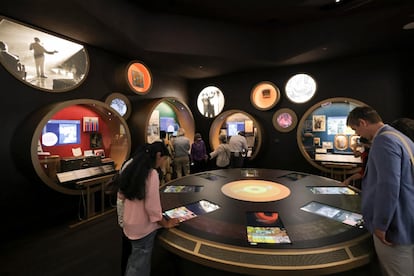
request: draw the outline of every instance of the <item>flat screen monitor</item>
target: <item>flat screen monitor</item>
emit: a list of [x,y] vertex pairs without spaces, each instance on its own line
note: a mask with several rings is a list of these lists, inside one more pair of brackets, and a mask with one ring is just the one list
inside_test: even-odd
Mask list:
[[160,130],[169,133],[176,133],[178,129],[178,125],[173,117],[160,117]]
[[42,144],[45,146],[52,146],[76,144],[81,144],[81,120],[49,120],[43,129],[42,134]]
[[227,128],[228,136],[232,136],[237,135],[239,131],[245,131],[245,122],[227,122]]

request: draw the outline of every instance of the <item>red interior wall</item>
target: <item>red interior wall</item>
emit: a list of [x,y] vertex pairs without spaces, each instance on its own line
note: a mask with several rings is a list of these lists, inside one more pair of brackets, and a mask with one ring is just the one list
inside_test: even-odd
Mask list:
[[53,155],[58,155],[61,157],[73,157],[72,148],[81,147],[82,153],[86,150],[90,150],[90,132],[84,132],[82,127],[83,125],[83,117],[98,117],[99,123],[99,129],[97,132],[102,133],[103,147],[107,156],[109,154],[110,140],[110,132],[108,127],[102,118],[95,112],[91,110],[84,106],[74,105],[63,109],[54,114],[51,119],[79,120],[81,121],[81,143],[77,145],[75,144],[68,145],[50,146],[42,146],[44,152],[49,152]]

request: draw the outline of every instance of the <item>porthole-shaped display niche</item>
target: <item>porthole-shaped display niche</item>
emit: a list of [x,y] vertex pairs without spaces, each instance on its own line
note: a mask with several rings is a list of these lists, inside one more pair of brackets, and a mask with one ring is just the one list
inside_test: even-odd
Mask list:
[[219,134],[225,134],[229,140],[230,137],[237,134],[240,131],[244,131],[245,133],[250,153],[248,153],[250,159],[254,159],[260,151],[262,144],[262,128],[255,118],[249,114],[243,111],[239,110],[228,110],[219,115],[213,122],[210,129],[209,136],[210,145],[213,150],[217,148],[220,144],[219,139]]
[[360,161],[352,155],[352,147],[354,142],[349,143],[348,141],[354,141],[356,138],[355,132],[345,124],[349,112],[358,106],[366,105],[363,102],[349,98],[343,98],[339,97],[324,100],[314,105],[306,111],[298,124],[297,131],[297,140],[299,149],[307,161],[312,165],[321,171],[329,173],[331,169],[326,166],[332,163],[346,163],[358,165]]
[[282,108],[275,112],[272,118],[272,122],[275,129],[281,132],[289,132],[293,130],[296,127],[297,123],[297,117],[296,113],[292,110],[288,108]]
[[214,86],[208,86],[203,89],[199,94],[197,100],[197,106],[198,110],[204,117],[211,118],[215,117],[222,112],[224,106],[225,100],[224,96],[221,90]]
[[117,113],[125,119],[128,119],[131,113],[131,104],[128,98],[124,95],[120,93],[113,93],[106,98],[105,103],[115,110]]
[[266,81],[262,82],[261,82],[255,86],[252,90],[251,95],[251,102],[256,109],[261,110],[268,110],[272,108],[277,104],[280,99],[280,92],[277,86],[270,82]]
[[[99,101],[86,99],[80,99],[55,104],[41,110],[33,116],[39,120],[31,142],[31,157],[34,168],[37,174],[44,183],[57,191],[68,194],[79,194],[83,192],[72,183],[61,183],[57,177],[58,173],[80,169],[88,166],[93,167],[92,163],[96,161],[115,165],[115,169],[119,170],[124,160],[129,156],[131,147],[130,142],[131,138],[128,126],[123,118],[104,103]],[[100,188],[99,184],[93,191]]]
[[135,103],[140,106],[136,108],[131,118],[132,125],[131,130],[133,137],[138,137],[134,141],[133,148],[143,143],[151,143],[160,139],[160,131],[166,131],[168,139],[175,136],[178,129],[180,127],[184,128],[186,137],[193,141],[195,129],[194,117],[187,105],[175,98],[163,98],[159,99],[153,99],[143,100]]
[[5,69],[19,80],[26,84],[38,89],[49,92],[65,92],[73,89],[80,85],[86,78],[89,68],[89,61],[87,53],[84,47],[79,44],[47,33],[15,21],[0,16],[0,60]]
[[290,100],[295,103],[304,103],[309,101],[314,95],[316,91],[317,87],[315,80],[310,75],[301,73],[302,74],[297,74],[291,77],[288,81],[285,87],[286,96]]
[[139,61],[131,61],[127,66],[126,74],[125,74],[129,88],[135,93],[139,95],[143,95],[148,93],[152,87],[152,75],[150,71],[147,66],[143,63]]

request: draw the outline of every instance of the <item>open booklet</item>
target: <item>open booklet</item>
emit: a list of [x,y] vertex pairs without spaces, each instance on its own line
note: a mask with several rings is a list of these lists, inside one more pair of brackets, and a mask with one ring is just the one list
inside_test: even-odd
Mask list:
[[247,232],[247,238],[249,243],[253,245],[260,243],[274,244],[287,243],[291,243],[290,239],[279,215],[279,213],[275,212],[246,212],[247,224],[246,228]]
[[182,222],[196,217],[200,215],[208,213],[216,210],[220,208],[220,206],[212,202],[203,199],[196,202],[177,207],[163,212],[164,217],[168,219],[175,218],[179,218],[180,222]]
[[361,214],[356,213],[336,207],[313,201],[300,208],[301,210],[315,214],[332,219],[336,221],[341,222],[348,225],[361,228],[363,227],[363,219]]

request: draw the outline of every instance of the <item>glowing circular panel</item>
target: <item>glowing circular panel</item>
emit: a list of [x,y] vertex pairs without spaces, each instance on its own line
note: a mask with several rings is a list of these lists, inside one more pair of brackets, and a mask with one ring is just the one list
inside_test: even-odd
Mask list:
[[251,93],[251,101],[252,103],[255,107],[256,108],[260,110],[266,110],[270,109],[275,106],[280,99],[280,92],[279,90],[273,83],[269,82],[261,82],[254,87]]
[[288,132],[292,130],[296,127],[297,123],[297,116],[293,110],[287,108],[283,108],[279,110],[273,115],[272,121],[273,125],[278,131],[283,132]]
[[245,201],[258,202],[266,202],[280,200],[285,198],[290,195],[290,189],[283,185],[274,182],[261,180],[241,180],[237,181],[231,182],[222,187],[221,190],[226,196],[236,199]]
[[285,89],[286,95],[292,102],[299,103],[303,103],[308,101],[312,98],[316,91],[316,83],[314,79],[310,76],[306,74],[297,74],[290,78],[287,83]]
[[131,104],[128,98],[124,95],[120,93],[113,93],[106,98],[105,103],[109,105],[112,108],[120,115],[124,118],[127,119],[129,116],[131,112]]
[[152,85],[152,78],[151,74],[149,70],[144,64],[137,62],[133,62],[128,66],[128,70],[127,74],[128,84],[131,89],[138,94],[146,94],[150,89]]
[[224,96],[221,90],[218,88],[214,86],[209,86],[205,88],[199,93],[199,95],[197,101],[197,106],[200,113],[205,117],[212,118],[216,116],[223,110],[224,104]]
[[57,144],[58,140],[58,138],[56,134],[52,132],[47,132],[42,135],[42,144],[46,146],[53,146]]

